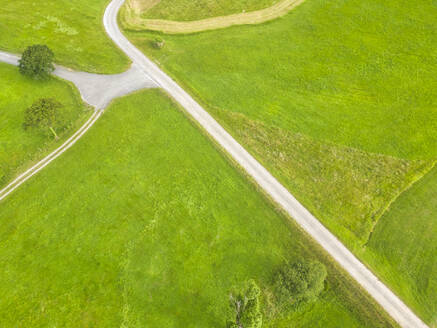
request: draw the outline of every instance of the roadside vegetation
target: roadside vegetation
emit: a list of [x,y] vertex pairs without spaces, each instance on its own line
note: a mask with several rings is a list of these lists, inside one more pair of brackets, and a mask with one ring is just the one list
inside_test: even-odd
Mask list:
[[29,44],[45,44],[51,48],[56,55],[56,62],[65,66],[94,73],[118,73],[127,69],[129,65],[128,59],[110,40],[104,30],[102,20],[104,9],[107,4],[107,0],[77,0],[73,1],[65,0],[36,1],[30,0],[11,1],[7,0],[0,0],[0,32],[0,49],[16,53],[22,53]]
[[[261,26],[246,26],[189,35],[161,35],[166,47],[158,50],[152,46],[157,33],[125,31],[132,41],[195,96],[245,146],[308,208],[379,275],[384,276],[394,258],[386,255],[399,250],[406,254],[415,252],[399,234],[398,244],[387,244],[383,252],[380,247],[373,250],[381,259],[376,262],[366,255],[368,239],[382,245],[389,231],[372,235],[373,229],[379,230],[378,220],[402,192],[426,173],[437,158],[437,109],[434,105],[437,99],[437,66],[435,60],[437,39],[435,5],[428,1],[339,1],[316,0],[305,2],[288,15]],[[385,278],[393,289],[428,323],[432,322],[433,305],[437,301],[436,293],[421,293],[422,274],[416,271],[408,274],[400,270],[395,284],[391,278]],[[405,222],[404,230],[419,235],[420,227],[411,220]],[[436,241],[428,237],[422,247],[432,254]]]
[[[236,285],[248,299],[245,308],[255,324],[262,314],[263,327],[314,327],[315,322],[322,327],[337,327],[339,322],[346,327],[391,327],[392,323],[336,264],[290,220],[280,214],[228,161],[194,125],[158,89],[132,95],[115,101],[91,130],[70,150],[0,204],[0,262],[4,264],[0,276],[0,326],[18,325],[22,327],[57,326],[200,327],[224,327],[230,311],[230,294]],[[295,273],[285,275],[287,282],[293,282],[299,287],[289,290],[291,297],[310,294],[304,292],[314,286],[315,300],[284,312],[274,305],[276,273],[284,268],[284,262],[293,263],[297,261],[322,262],[327,271],[292,267]],[[251,281],[247,290],[244,284]]]
[[[51,77],[44,80],[35,80],[22,75],[16,67],[0,63],[0,84],[1,88],[0,99],[0,187],[4,186],[9,181],[17,174],[22,172],[29,164],[39,159],[61,142],[89,116],[90,112],[81,101],[80,96],[74,87],[67,83]],[[56,109],[56,120],[52,122],[50,127],[38,128],[26,127],[26,122],[41,126],[49,122],[45,120],[32,120],[26,119],[26,111],[39,102],[41,98],[55,98],[57,103],[62,103],[62,108]],[[59,137],[58,141],[52,136],[51,127]]]
[[338,235],[349,248],[360,249],[365,245],[375,225],[393,200],[414,182],[419,179],[431,168],[432,162],[421,160],[405,160],[390,156],[370,153],[345,146],[321,142],[305,135],[266,125],[260,122],[249,120],[245,115],[222,110],[212,112],[227,129],[233,131],[237,140],[246,146],[249,151],[259,159],[264,166],[284,183],[292,194],[296,195],[301,202],[332,231]]

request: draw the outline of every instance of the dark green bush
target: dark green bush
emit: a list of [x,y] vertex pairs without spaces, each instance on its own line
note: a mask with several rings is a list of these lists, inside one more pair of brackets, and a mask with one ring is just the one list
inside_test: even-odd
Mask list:
[[159,49],[163,48],[165,44],[165,41],[160,37],[156,37],[152,44],[154,48]]
[[281,268],[277,273],[275,277],[274,286],[275,295],[280,305],[287,306],[304,302],[310,302],[316,300],[324,288],[324,284],[327,274],[326,268],[322,263],[315,261],[314,262],[301,260],[290,263]]

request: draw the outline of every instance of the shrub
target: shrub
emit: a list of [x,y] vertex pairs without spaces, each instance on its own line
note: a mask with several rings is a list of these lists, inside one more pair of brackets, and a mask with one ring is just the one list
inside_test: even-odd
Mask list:
[[261,328],[262,324],[262,314],[260,308],[260,302],[259,300],[261,293],[260,289],[257,285],[253,279],[247,282],[246,286],[243,290],[236,293],[236,295],[232,294],[230,296],[230,304],[232,312],[232,319],[227,322],[227,328]]
[[162,38],[158,37],[153,41],[153,47],[157,49],[160,49],[164,47],[165,43],[165,42]]
[[22,74],[30,77],[36,79],[47,79],[54,70],[53,59],[54,61],[54,54],[47,46],[43,45],[34,45],[28,47],[24,52],[21,59],[19,61],[19,70]]
[[300,261],[296,261],[286,265],[279,270],[275,276],[274,287],[275,295],[280,305],[286,306],[304,302],[315,301],[324,288],[324,284],[327,274],[325,266],[321,262]]

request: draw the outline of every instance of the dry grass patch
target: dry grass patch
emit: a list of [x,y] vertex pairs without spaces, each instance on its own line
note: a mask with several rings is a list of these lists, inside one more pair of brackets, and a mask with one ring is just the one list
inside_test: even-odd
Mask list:
[[126,2],[126,6],[127,6],[137,14],[139,15],[150,9],[162,1],[160,0],[129,0]]
[[154,0],[144,2],[132,0],[124,8],[121,15],[123,24],[125,28],[133,30],[150,30],[163,32],[169,34],[185,34],[225,28],[236,25],[247,25],[260,24],[277,18],[285,15],[306,0],[283,0],[267,8],[255,11],[230,15],[185,22],[160,19],[147,19],[142,17],[140,9],[141,5],[146,6],[150,6]]

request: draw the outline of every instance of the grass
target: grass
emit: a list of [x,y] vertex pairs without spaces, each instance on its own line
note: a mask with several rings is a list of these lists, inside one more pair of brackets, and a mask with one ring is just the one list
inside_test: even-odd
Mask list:
[[[378,220],[398,194],[425,173],[437,156],[437,142],[436,73],[437,41],[435,3],[427,1],[341,1],[314,0],[306,2],[286,16],[262,26],[247,26],[190,35],[161,35],[167,44],[160,50],[153,49],[151,42],[157,33],[125,31],[129,38],[196,97],[239,140],[265,165],[325,224],[396,291],[427,323],[431,322],[437,293],[421,293],[424,274],[414,270],[409,273],[400,270],[391,276],[386,274],[397,259],[390,256],[379,248],[373,251],[381,258],[377,262],[363,247]],[[404,253],[406,258],[414,258],[416,251],[402,234],[396,236],[398,243],[392,247]],[[386,230],[371,237],[371,243],[381,243],[398,230]],[[411,221],[405,221],[404,231],[419,236],[422,228]],[[423,248],[423,252],[432,253],[436,243],[433,238]],[[417,261],[424,267],[428,259],[424,257]]]
[[311,0],[305,2],[285,17],[261,26],[237,27],[192,35],[175,36],[165,35],[166,47],[155,51],[150,43],[156,36],[154,32],[131,32],[127,34],[140,48],[157,61],[195,95],[211,106],[247,115],[251,119],[309,136],[318,140],[407,159],[437,159],[437,110],[435,106],[437,65],[435,61],[437,33],[433,27],[436,23],[435,4],[428,1],[344,1]]
[[[16,67],[0,63],[0,84],[2,92],[0,94],[0,187],[3,186],[32,162],[42,158],[44,154],[61,142],[82,122],[88,117],[90,113],[83,104],[78,93],[74,87],[67,83],[55,78],[51,78],[47,81],[35,81],[21,75]],[[61,111],[61,122],[57,125],[56,129],[60,138],[57,142],[50,132],[37,129],[24,130],[23,126],[25,110],[37,99],[46,97],[54,98],[62,103],[64,107]]]
[[[437,167],[436,167],[420,181],[414,185],[397,200],[390,209],[381,219],[374,231],[366,249],[366,254],[368,261],[386,269],[382,273],[382,277],[398,290],[408,293],[415,307],[429,323],[432,328],[437,326],[437,265],[437,175]],[[400,275],[405,279],[399,279]],[[427,303],[426,307],[422,306]]]
[[337,327],[339,322],[348,327],[390,327],[392,323],[323,252],[290,221],[277,212],[272,206],[228,161],[171,102],[157,90],[135,94],[116,101],[89,132],[69,151],[0,204],[0,260],[3,265],[0,275],[0,325],[27,327],[65,326],[86,327],[223,327],[230,288],[252,277],[267,291],[273,272],[284,260],[299,257],[317,258],[327,264],[329,276],[325,289],[318,302],[302,308],[297,312],[266,320],[265,327]]
[[103,12],[108,0],[77,0],[73,1],[65,0],[53,0],[45,1],[23,0],[18,1],[0,0],[0,30],[8,33],[0,33],[0,48],[11,52],[22,53],[27,46],[34,44],[46,44],[54,51],[57,62],[65,66],[85,71],[101,73],[117,73],[126,70],[129,64],[129,60],[112,42],[105,33],[102,22]]
[[410,161],[384,155],[369,153],[359,150],[333,144],[325,144],[301,134],[295,134],[279,128],[271,127],[248,119],[243,115],[221,110],[213,112],[225,127],[231,127],[237,140],[244,145],[276,176],[282,181],[293,194],[297,194],[300,201],[332,231],[336,233],[351,248],[361,248],[367,241],[375,225],[390,203],[412,183],[419,179],[430,169],[431,163],[427,161]]
[[163,0],[159,1],[147,0],[135,0],[132,2],[137,2],[140,6],[151,2],[158,3],[143,13],[143,17],[147,18],[173,20],[180,21],[192,21],[211,17],[222,16],[239,13],[253,11],[266,8],[278,2],[278,0],[241,0],[239,1],[227,0]]

